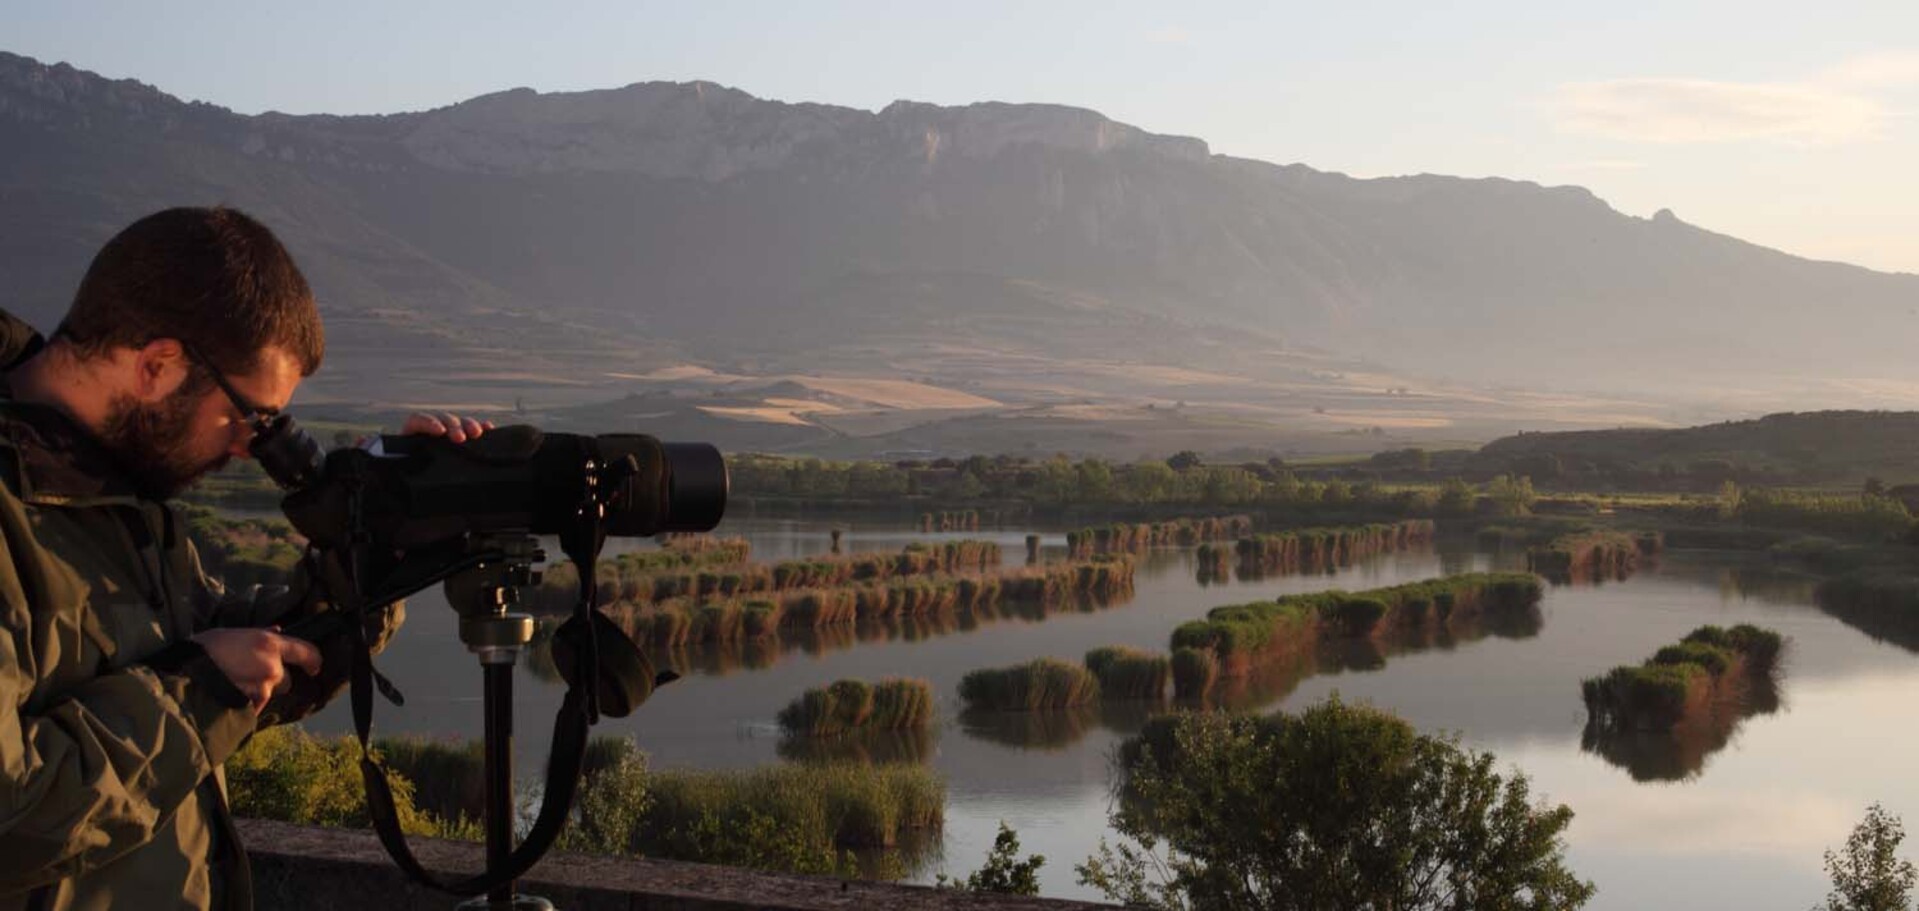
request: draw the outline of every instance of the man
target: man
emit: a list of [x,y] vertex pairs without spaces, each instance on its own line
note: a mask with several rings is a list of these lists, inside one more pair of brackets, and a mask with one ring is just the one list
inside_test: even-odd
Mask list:
[[[346,668],[324,665],[317,647],[267,627],[325,607],[301,586],[280,599],[227,598],[205,581],[181,523],[163,501],[248,450],[251,414],[284,410],[301,380],[319,368],[325,343],[313,296],[289,254],[263,225],[236,210],[171,209],[140,220],[109,241],[92,262],[62,323],[49,340],[0,312],[0,910],[139,908],[245,909],[252,904],[246,864],[225,804],[220,766],[255,729],[262,712],[280,720],[309,714],[333,691]],[[469,420],[415,415],[403,430],[445,434],[458,443],[486,428]]]

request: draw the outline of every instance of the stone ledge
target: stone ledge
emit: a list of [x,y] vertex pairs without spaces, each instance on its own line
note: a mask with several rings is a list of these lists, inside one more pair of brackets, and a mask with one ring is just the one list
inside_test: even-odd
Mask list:
[[[882,909],[922,909],[932,911],[1088,911],[1112,907],[1064,900],[1003,896],[910,886],[758,872],[720,866],[634,858],[618,858],[554,852],[522,880],[522,890],[551,899],[561,911],[878,911]],[[236,821],[251,858],[257,907],[263,911],[316,911],[336,909],[449,911],[458,899],[411,882],[396,868],[371,831],[320,828],[244,818]],[[483,868],[484,848],[476,844],[420,838],[411,840],[416,855],[427,869],[442,873],[471,872]]]

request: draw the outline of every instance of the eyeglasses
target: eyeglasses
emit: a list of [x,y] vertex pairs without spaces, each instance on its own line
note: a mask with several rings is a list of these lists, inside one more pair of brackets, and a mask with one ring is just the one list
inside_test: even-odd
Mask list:
[[197,349],[183,341],[182,346],[189,358],[197,362],[209,372],[217,385],[240,415],[241,421],[257,434],[264,433],[271,425],[274,419],[280,416],[280,408],[257,406],[232,386],[219,369],[213,366],[212,362],[199,353]]

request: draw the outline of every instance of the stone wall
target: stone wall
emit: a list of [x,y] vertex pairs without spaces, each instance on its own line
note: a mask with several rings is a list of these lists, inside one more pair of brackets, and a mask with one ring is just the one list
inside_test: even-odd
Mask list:
[[[543,860],[521,883],[522,891],[548,898],[562,911],[840,911],[890,911],[897,908],[942,911],[1089,911],[1110,906],[1068,901],[988,895],[930,888],[758,872],[692,863],[555,853]],[[260,820],[240,820],[238,824],[251,858],[258,911],[450,911],[459,899],[412,884],[393,864],[372,832],[310,827]],[[484,866],[481,845],[421,838],[411,840],[416,854],[427,868],[444,873],[470,873]]]

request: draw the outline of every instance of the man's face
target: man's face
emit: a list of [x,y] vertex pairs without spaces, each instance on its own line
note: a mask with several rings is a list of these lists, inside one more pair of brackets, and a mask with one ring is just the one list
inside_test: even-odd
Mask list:
[[[203,476],[224,466],[232,457],[247,457],[252,431],[228,396],[201,371],[198,383],[186,382],[157,401],[144,402],[131,393],[115,398],[105,428],[105,439],[146,495],[164,500],[180,493]],[[270,347],[263,352],[258,368],[249,373],[227,375],[227,382],[255,408],[284,410],[301,379],[297,361],[280,347]]]

